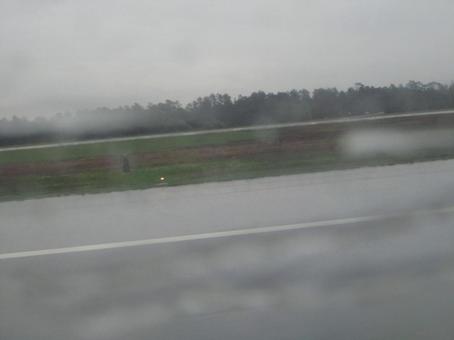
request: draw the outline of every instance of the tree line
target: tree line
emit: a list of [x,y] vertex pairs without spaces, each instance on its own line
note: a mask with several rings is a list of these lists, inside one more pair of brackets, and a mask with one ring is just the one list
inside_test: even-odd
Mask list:
[[335,88],[320,88],[311,92],[307,90],[295,90],[273,93],[255,92],[247,96],[239,96],[234,98],[227,94],[213,94],[199,98],[184,106],[177,101],[168,100],[164,102],[155,104],[151,103],[145,106],[138,104],[113,108],[102,107],[92,110],[86,110],[71,114],[57,114],[49,118],[26,119],[15,116],[9,119],[0,119],[0,145],[12,145],[66,140],[115,137],[160,133],[257,125],[262,124],[300,122],[304,121],[383,113],[383,114],[438,110],[454,108],[454,83],[447,85],[436,82],[426,83],[411,81],[404,85],[379,87],[369,86],[359,83],[346,90],[339,90]]

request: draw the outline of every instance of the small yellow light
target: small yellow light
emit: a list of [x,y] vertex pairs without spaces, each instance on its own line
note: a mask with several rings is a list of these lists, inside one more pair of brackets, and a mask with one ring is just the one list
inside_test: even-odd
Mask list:
[[165,177],[161,177],[160,180],[163,181],[165,180]]

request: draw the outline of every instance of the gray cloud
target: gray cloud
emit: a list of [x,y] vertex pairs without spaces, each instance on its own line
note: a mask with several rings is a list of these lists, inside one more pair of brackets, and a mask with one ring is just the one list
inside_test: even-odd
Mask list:
[[454,24],[452,20],[454,2],[447,0],[424,1],[420,0],[393,1],[389,0],[340,0],[336,1],[294,0],[273,1],[267,0],[230,1],[224,0],[169,0],[163,1],[127,0],[69,1],[65,0],[27,1],[3,0],[0,5],[0,117],[15,114],[30,116],[104,105],[111,106],[139,102],[157,101],[169,98],[185,101],[213,92],[227,92],[233,95],[245,94],[258,89],[269,91],[327,86],[347,87],[358,81],[377,85],[404,82],[411,79],[448,82],[454,79],[454,70],[451,65],[454,55]]

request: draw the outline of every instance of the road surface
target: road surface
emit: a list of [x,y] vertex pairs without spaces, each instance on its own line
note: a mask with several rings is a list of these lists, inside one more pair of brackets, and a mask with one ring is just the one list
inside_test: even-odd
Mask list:
[[415,117],[437,115],[449,115],[454,114],[454,110],[450,110],[446,111],[423,112],[413,113],[377,115],[335,119],[312,121],[295,123],[273,124],[253,126],[232,128],[209,130],[204,130],[184,132],[157,134],[141,136],[123,137],[100,139],[81,141],[67,142],[47,144],[42,144],[22,146],[13,146],[0,148],[0,152],[23,150],[28,150],[59,147],[70,146],[99,143],[106,143],[132,140],[153,139],[167,137],[201,135],[209,133],[218,133],[242,131],[251,131],[290,127],[305,126],[310,126],[327,124],[351,122],[370,121],[384,120],[396,118]]
[[454,161],[436,162],[279,177],[117,193],[0,203],[0,339],[209,339],[453,339],[454,326],[451,320],[454,308]]

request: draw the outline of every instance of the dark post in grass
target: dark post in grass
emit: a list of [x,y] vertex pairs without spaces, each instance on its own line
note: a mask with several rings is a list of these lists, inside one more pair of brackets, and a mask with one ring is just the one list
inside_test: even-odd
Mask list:
[[122,157],[122,169],[124,173],[129,173],[130,171],[130,165],[129,160],[124,154]]

